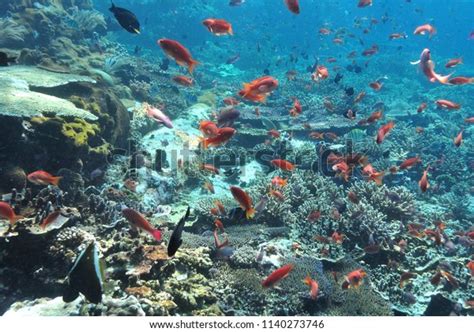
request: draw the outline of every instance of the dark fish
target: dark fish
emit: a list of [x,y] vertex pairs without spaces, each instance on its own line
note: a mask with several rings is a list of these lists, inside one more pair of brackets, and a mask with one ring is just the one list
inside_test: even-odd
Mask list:
[[337,73],[336,78],[335,76],[334,82],[337,84],[342,80],[343,76],[341,73]]
[[233,64],[240,60],[240,54],[236,54],[236,55],[230,57],[226,60],[226,64]]
[[357,73],[361,73],[362,72],[362,68],[361,67],[356,65],[355,67],[354,65],[354,72]]
[[0,66],[3,67],[9,66],[9,64],[14,63],[16,63],[16,57],[10,57],[4,52],[0,52]]
[[140,24],[135,14],[128,10],[123,8],[117,7],[112,2],[112,6],[109,10],[113,13],[119,24],[126,30],[131,33],[136,34],[140,34]]
[[229,2],[229,6],[239,6],[245,2],[245,0],[230,0]]
[[171,61],[167,58],[164,58],[159,66],[161,70],[165,71],[168,70],[170,62]]
[[137,45],[136,47],[135,45],[134,51],[134,55],[138,55],[141,51],[142,49],[141,47]]
[[180,220],[173,231],[168,244],[167,251],[169,257],[173,257],[181,245],[182,243],[182,238],[181,238],[185,223],[185,222],[188,218],[190,213],[190,207],[188,207],[186,213]]
[[223,127],[227,127],[232,126],[235,121],[240,117],[240,113],[239,111],[232,108],[233,109],[228,109],[221,111],[217,117],[217,123],[218,127],[222,128]]
[[349,88],[345,88],[345,92],[347,96],[353,96],[355,91],[353,87],[347,87]]
[[230,211],[228,215],[230,221],[234,222],[238,222],[242,220],[242,219],[246,219],[245,215],[245,211],[242,208],[238,207],[231,210]]
[[270,70],[267,68],[263,70],[263,73],[266,75],[270,75]]
[[84,295],[86,299],[92,303],[98,304],[102,301],[104,274],[104,266],[98,255],[98,250],[95,242],[93,241],[82,251],[76,259],[67,277],[67,284],[63,294],[63,302],[72,302],[78,297],[80,293]]

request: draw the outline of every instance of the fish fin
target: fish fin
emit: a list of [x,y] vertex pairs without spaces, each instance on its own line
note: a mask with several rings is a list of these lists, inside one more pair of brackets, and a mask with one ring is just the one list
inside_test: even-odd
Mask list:
[[54,186],[58,186],[59,183],[62,178],[61,176],[57,177],[53,177],[52,179],[52,183]]
[[162,237],[162,234],[160,230],[158,229],[156,229],[152,231],[151,234],[154,238],[157,241],[161,241]]
[[251,209],[246,210],[246,219],[252,219],[254,216],[256,212],[257,211],[253,208],[249,208]]
[[420,64],[421,60],[416,60],[418,61],[411,61],[410,64],[412,65],[416,65]]
[[450,74],[445,76],[440,75],[435,73],[435,79],[439,81],[440,83],[444,84],[448,84],[449,79],[454,73],[454,72]]
[[309,274],[305,277],[304,282],[306,285],[310,285],[312,280]]
[[231,28],[230,26],[229,33],[232,37],[234,35],[233,30],[232,26]]
[[63,295],[63,301],[67,303],[74,301],[79,295],[79,292],[76,290],[72,289],[70,285],[67,285],[64,290]]
[[188,66],[188,70],[190,74],[192,74],[194,70],[195,66],[199,65],[201,63],[193,59],[192,60],[191,58],[190,63]]
[[204,137],[200,137],[198,138],[204,150],[206,150],[208,148],[209,144],[208,140]]
[[133,29],[134,32],[139,35],[141,33],[140,30],[137,29]]
[[380,172],[382,173],[376,175],[373,179],[376,184],[378,185],[382,185],[383,178],[384,176],[384,172]]

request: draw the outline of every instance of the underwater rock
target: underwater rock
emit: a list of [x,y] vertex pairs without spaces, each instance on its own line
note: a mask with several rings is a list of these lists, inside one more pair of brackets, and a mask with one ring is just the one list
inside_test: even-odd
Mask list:
[[9,165],[0,166],[0,194],[10,193],[14,187],[18,192],[25,188],[26,184],[26,175],[25,171],[21,168],[17,166]]
[[64,303],[61,297],[57,297],[53,299],[47,298],[40,298],[30,301],[17,302],[11,305],[9,309],[2,316],[12,318],[16,317],[29,317],[52,316],[81,316],[81,307],[84,301],[79,296],[75,301],[68,303]]

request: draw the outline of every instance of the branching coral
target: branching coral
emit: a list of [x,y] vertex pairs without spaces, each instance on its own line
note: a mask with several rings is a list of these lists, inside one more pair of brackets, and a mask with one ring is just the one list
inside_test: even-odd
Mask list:
[[95,31],[99,28],[104,30],[107,28],[107,24],[103,15],[99,12],[95,10],[78,10],[73,13],[72,17],[75,22],[80,29],[89,33]]

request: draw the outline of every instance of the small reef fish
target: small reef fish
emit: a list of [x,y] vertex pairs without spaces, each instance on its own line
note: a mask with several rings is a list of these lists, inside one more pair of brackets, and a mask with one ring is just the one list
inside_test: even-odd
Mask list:
[[460,64],[463,64],[463,59],[461,58],[454,58],[456,59],[451,59],[446,63],[445,67],[448,68],[452,68]]
[[270,137],[276,138],[280,138],[281,135],[279,131],[275,129],[272,129],[267,132]]
[[205,163],[201,164],[201,170],[207,171],[213,173],[217,175],[219,175],[219,169],[218,169],[214,166],[210,164],[203,164]]
[[161,110],[150,105],[146,105],[145,107],[146,111],[148,117],[152,119],[158,123],[162,124],[168,128],[172,129],[173,125],[169,117],[164,114]]
[[435,102],[438,107],[450,110],[458,110],[462,107],[461,106],[460,104],[447,100],[441,99],[440,100],[436,100],[436,102]]
[[214,225],[216,228],[217,229],[223,232],[224,232],[224,226],[221,220],[220,219],[216,219],[214,222]]
[[424,103],[421,103],[417,109],[417,113],[422,113],[427,107],[428,106],[427,103],[423,102]]
[[461,130],[458,135],[454,138],[454,144],[456,147],[460,147],[462,143],[463,137],[463,131],[465,130]]
[[219,129],[215,123],[211,121],[205,120],[203,121],[201,121],[199,125],[199,129],[203,134],[206,137],[215,137],[218,135],[219,131]]
[[454,288],[458,288],[459,286],[459,281],[449,272],[442,269],[439,269],[436,273],[431,279],[430,282],[434,285],[438,285],[442,281],[440,280],[445,280]]
[[434,71],[435,65],[431,58],[431,51],[426,48],[421,52],[420,60],[411,62],[412,65],[419,65],[419,67],[423,73],[429,80],[429,81],[433,83],[437,81],[443,84],[448,84],[449,79],[452,75],[452,73],[446,76],[439,75]]
[[235,106],[239,104],[239,101],[236,99],[232,97],[228,97],[223,100],[223,102],[224,104],[230,106]]
[[389,40],[406,39],[409,37],[404,33],[393,33],[389,35]]
[[190,207],[188,206],[187,210],[184,216],[180,219],[172,233],[167,247],[167,251],[168,257],[173,257],[182,244],[182,234],[185,224],[186,220],[189,218],[190,212]]
[[103,261],[99,257],[98,249],[96,244],[93,240],[77,257],[67,277],[67,284],[63,293],[63,301],[67,303],[74,301],[78,297],[80,292],[90,302],[96,304],[100,303],[102,301],[103,289],[103,285],[105,278],[105,266]]
[[137,192],[136,191],[138,185],[138,182],[133,180],[134,179],[129,178],[124,181],[124,187],[133,192]]
[[244,2],[245,4],[245,0],[230,0],[229,2],[229,6],[239,6],[243,4]]
[[270,189],[269,194],[274,197],[280,201],[284,201],[285,199],[284,195],[279,191],[278,190]]
[[264,103],[268,95],[275,90],[278,86],[278,81],[274,78],[270,76],[264,76],[253,81],[249,83],[244,83],[243,88],[239,93],[240,96],[245,99],[256,102],[260,102]]
[[233,64],[240,60],[240,54],[236,54],[230,57],[226,60],[226,64]]
[[229,108],[231,109],[225,109],[220,112],[217,116],[217,126],[220,128],[225,127],[229,127],[233,126],[234,122],[238,120],[240,116],[240,112],[233,108]]
[[174,40],[168,39],[159,39],[157,43],[162,48],[166,55],[174,59],[178,65],[188,68],[189,73],[193,73],[194,67],[200,63],[193,59],[190,52],[183,45],[178,42]]
[[329,78],[329,71],[327,67],[323,66],[317,66],[315,72],[311,74],[311,79],[314,81],[318,82],[326,79]]
[[132,226],[133,227],[141,229],[145,231],[151,235],[157,241],[161,241],[162,234],[159,229],[155,229],[143,215],[136,211],[132,209],[128,208],[123,208],[122,213]]
[[417,275],[417,274],[410,272],[403,272],[400,277],[400,281],[399,286],[400,288],[404,288],[405,284],[409,282],[412,279],[418,276]]
[[112,1],[111,8],[108,9],[114,14],[114,15],[119,24],[127,31],[133,34],[140,34],[140,24],[135,14],[128,10],[123,8],[117,7],[115,6],[113,2]]
[[428,172],[430,168],[430,165],[428,165],[421,178],[419,181],[419,187],[420,189],[423,193],[427,191],[427,190],[430,186],[429,182],[428,181]]
[[295,166],[291,163],[285,160],[279,159],[275,159],[271,161],[271,163],[273,166],[283,170],[291,172],[292,171],[295,169]]
[[371,164],[368,164],[363,168],[362,173],[368,177],[368,181],[374,181],[377,185],[381,185],[384,176],[384,172],[377,172],[373,167]]
[[336,231],[335,230],[331,236],[332,241],[337,244],[342,244],[344,240],[345,236],[342,234]]
[[375,81],[370,83],[369,82],[369,87],[370,87],[375,91],[380,91],[383,85],[383,84],[377,81]]
[[286,186],[287,184],[287,180],[282,178],[278,176],[276,176],[271,180],[271,184],[275,186],[282,187]]
[[18,215],[17,216],[12,208],[8,203],[4,202],[0,202],[0,219],[7,219],[10,223],[12,225],[18,220],[22,218],[22,216]]
[[369,57],[378,53],[379,49],[380,48],[376,45],[374,45],[369,48],[364,50],[362,53],[363,56],[368,57]]
[[55,224],[59,224],[65,221],[68,217],[62,215],[60,210],[58,210],[51,213],[43,219],[40,225],[40,228],[44,230],[45,229],[50,225]]
[[419,26],[414,30],[414,34],[417,35],[424,35],[427,33],[429,33],[429,38],[431,39],[434,34],[436,34],[437,30],[436,32],[436,28],[429,24],[426,24]]
[[219,128],[217,135],[214,137],[202,138],[201,140],[203,148],[206,149],[209,147],[213,147],[218,146],[224,144],[231,139],[236,132],[237,131],[233,128],[229,127],[225,127],[223,128]]
[[16,57],[12,57],[8,56],[8,54],[4,52],[0,52],[0,67],[6,67],[13,63],[16,63]]
[[215,203],[214,204],[217,208],[219,213],[223,215],[225,215],[226,211],[225,207],[224,206],[221,201],[217,200],[213,202]]
[[203,25],[207,27],[210,32],[217,36],[229,35],[233,35],[233,32],[232,25],[228,22],[222,19],[216,19],[210,18],[203,21]]
[[270,274],[266,279],[262,281],[262,286],[265,288],[269,288],[273,286],[280,281],[288,276],[291,271],[293,270],[294,266],[293,264],[287,264],[277,269],[271,273]]
[[367,119],[366,122],[370,124],[375,122],[381,119],[383,115],[383,111],[379,110],[381,111],[376,111],[371,114]]
[[230,186],[230,190],[234,198],[239,204],[240,206],[245,212],[246,219],[250,219],[254,217],[256,211],[253,206],[253,202],[251,197],[243,190],[241,188],[234,186]]
[[203,188],[207,190],[209,192],[213,194],[215,193],[215,189],[212,183],[208,181],[206,181],[203,186]]
[[307,275],[305,279],[304,278],[304,283],[309,286],[310,290],[309,295],[312,300],[316,300],[319,294],[319,285],[317,281],[313,279],[312,279],[310,275]]
[[294,14],[300,14],[299,0],[284,0],[284,1],[286,5],[289,10],[290,11]]
[[302,107],[298,99],[296,98],[294,98],[294,102],[293,106],[290,111],[290,116],[295,117],[299,116],[302,112]]
[[474,117],[469,117],[468,119],[467,117],[464,121],[465,123],[472,124],[474,123]]
[[471,275],[471,277],[474,277],[474,261],[473,260],[469,261],[466,265],[466,266],[468,269]]
[[384,125],[378,130],[376,140],[377,144],[381,144],[384,140],[388,133],[394,128],[395,124],[393,121],[390,122]]
[[448,83],[452,85],[456,85],[473,84],[474,82],[474,78],[465,77],[461,76],[457,77],[455,77],[449,80]]
[[59,183],[62,178],[63,177],[58,177],[54,176],[47,172],[40,170],[39,170],[29,174],[27,177],[28,181],[34,184],[38,185],[42,185],[44,186],[49,185],[58,186]]
[[367,7],[368,6],[372,6],[373,2],[372,0],[359,0],[358,5],[359,8]]
[[320,28],[319,30],[319,34],[323,35],[327,35],[331,34],[331,30],[330,30],[326,28]]
[[193,86],[194,85],[194,81],[192,78],[182,75],[178,75],[173,77],[173,81],[180,85],[187,87]]
[[412,167],[419,163],[421,163],[421,159],[419,156],[415,156],[417,157],[410,158],[404,161],[399,167],[400,170],[407,169]]
[[345,277],[345,279],[342,285],[342,289],[357,288],[362,284],[363,280],[367,275],[367,273],[362,269],[358,269],[348,273]]

